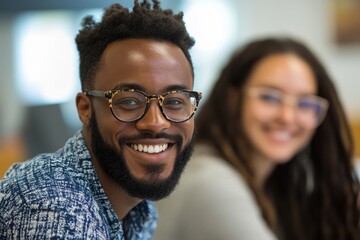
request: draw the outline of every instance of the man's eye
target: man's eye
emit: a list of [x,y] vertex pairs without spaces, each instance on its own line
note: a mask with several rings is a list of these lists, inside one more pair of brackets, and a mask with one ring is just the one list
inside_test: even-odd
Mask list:
[[169,105],[178,105],[183,103],[183,101],[179,99],[167,99],[164,103],[164,104]]
[[186,101],[185,103],[184,99],[178,98],[172,98],[168,99],[165,99],[163,103],[163,107],[170,109],[178,109],[182,108],[186,105]]
[[126,98],[122,99],[119,99],[116,104],[121,105],[135,105],[139,104],[139,100],[132,98]]
[[137,108],[141,106],[142,106],[142,102],[135,98],[121,98],[123,99],[118,99],[112,103],[114,107],[126,110],[127,109],[132,109]]

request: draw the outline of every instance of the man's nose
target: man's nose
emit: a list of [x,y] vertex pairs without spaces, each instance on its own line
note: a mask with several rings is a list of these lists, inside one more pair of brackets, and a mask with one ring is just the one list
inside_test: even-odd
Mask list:
[[136,122],[136,127],[140,130],[145,130],[156,133],[164,130],[170,127],[171,124],[169,120],[166,119],[161,110],[157,99],[153,99],[151,100],[149,108],[145,114],[141,119]]

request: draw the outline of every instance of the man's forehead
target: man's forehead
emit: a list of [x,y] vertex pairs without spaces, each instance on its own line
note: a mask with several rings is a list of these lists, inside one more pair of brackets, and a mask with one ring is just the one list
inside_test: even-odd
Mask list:
[[[150,89],[155,86],[149,87],[149,83],[158,85],[157,92],[162,92],[166,89],[174,90],[185,89],[191,89],[193,84],[193,78],[190,64],[180,48],[170,42],[147,39],[130,39],[113,42],[104,52],[100,66],[95,80],[95,84],[107,85],[108,90],[131,84],[143,89],[138,90]],[[177,87],[168,87],[167,85],[172,86]]]

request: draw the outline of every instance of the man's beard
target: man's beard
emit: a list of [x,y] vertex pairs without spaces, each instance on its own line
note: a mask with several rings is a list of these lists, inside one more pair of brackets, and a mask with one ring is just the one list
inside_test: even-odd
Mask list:
[[125,137],[119,140],[120,145],[124,146],[126,141],[147,138],[165,138],[175,141],[178,151],[177,155],[171,175],[165,179],[159,179],[159,175],[162,171],[164,167],[163,165],[152,165],[144,166],[149,176],[149,179],[136,179],[131,173],[126,163],[122,152],[118,153],[108,144],[104,141],[100,133],[94,111],[92,111],[92,115],[90,120],[91,142],[92,150],[102,170],[108,175],[132,196],[142,199],[159,200],[168,196],[173,191],[177,184],[183,171],[193,152],[193,138],[185,147],[181,152],[182,138],[179,136],[164,134],[141,134],[135,137]]

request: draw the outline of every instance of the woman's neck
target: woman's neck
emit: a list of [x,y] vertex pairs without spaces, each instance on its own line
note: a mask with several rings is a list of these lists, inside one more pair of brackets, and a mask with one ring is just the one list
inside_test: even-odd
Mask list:
[[274,168],[277,166],[269,160],[261,156],[255,156],[250,159],[249,163],[250,167],[254,174],[254,179],[255,187],[259,189],[263,189],[266,182],[268,178],[274,170]]

